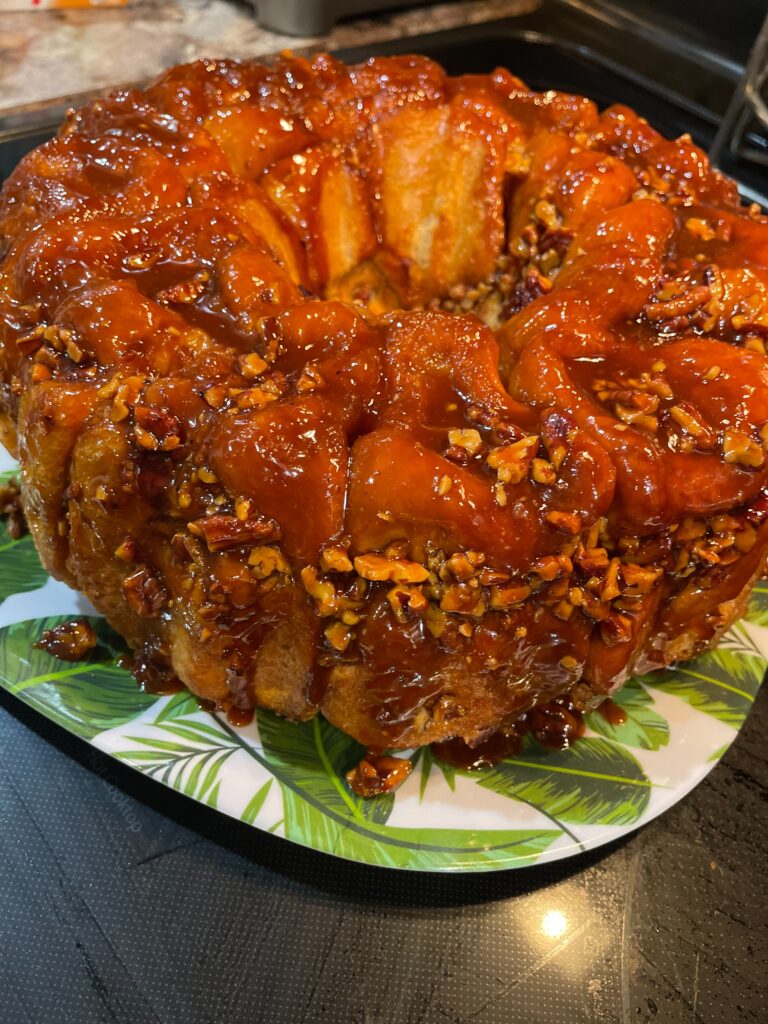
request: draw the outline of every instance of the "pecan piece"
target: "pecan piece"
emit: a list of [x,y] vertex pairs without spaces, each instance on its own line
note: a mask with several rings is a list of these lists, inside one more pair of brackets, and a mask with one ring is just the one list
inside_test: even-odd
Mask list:
[[466,584],[459,583],[447,585],[440,602],[440,608],[443,612],[464,614],[474,617],[481,617],[486,609],[485,599],[479,590]]
[[279,548],[275,546],[257,546],[252,549],[249,555],[248,563],[254,576],[261,581],[275,575],[291,576],[291,566]]
[[278,539],[280,534],[279,528],[275,522],[267,518],[252,517],[243,521],[232,515],[222,514],[213,514],[190,522],[187,527],[194,536],[202,536],[210,552],[215,553],[240,547],[256,545],[261,541],[268,539]]
[[351,789],[359,796],[366,798],[395,791],[411,773],[413,766],[409,760],[390,756],[380,756],[369,754],[361,760],[357,766],[346,773],[346,780]]
[[176,416],[166,410],[136,404],[134,411],[135,421],[134,433],[139,445],[146,450],[167,452],[178,448],[182,441],[182,425]]
[[146,565],[142,565],[122,581],[121,587],[125,600],[134,612],[141,617],[148,618],[154,617],[165,605],[168,599],[168,594],[162,582]]
[[387,599],[396,618],[401,622],[405,622],[412,618],[422,615],[427,610],[428,602],[419,586],[410,586],[396,585],[387,593]]
[[735,463],[752,468],[760,468],[765,460],[765,454],[760,444],[741,431],[729,427],[724,433],[723,442],[724,459],[728,463]]
[[49,629],[44,630],[39,640],[33,646],[38,649],[44,650],[53,656],[62,660],[74,662],[79,661],[92,649],[98,644],[97,636],[91,624],[85,619],[76,619],[59,624]]
[[373,581],[388,581],[401,584],[420,583],[427,579],[429,571],[419,563],[403,559],[389,559],[382,555],[372,553],[355,557],[354,566],[357,573],[365,579]]
[[576,513],[572,513],[555,510],[553,510],[545,514],[545,519],[556,529],[561,532],[574,536],[578,534],[581,528],[581,517]]
[[510,585],[508,586],[499,586],[492,589],[490,595],[490,604],[493,609],[506,609],[524,602],[531,595],[531,587],[527,585]]
[[687,434],[696,439],[699,448],[713,448],[717,442],[717,434],[707,423],[700,412],[688,402],[681,401],[669,408],[669,415]]
[[344,573],[352,571],[353,567],[352,561],[349,558],[346,548],[338,546],[325,548],[321,553],[320,563],[324,571],[335,571]]
[[9,536],[14,540],[18,540],[27,532],[27,528],[21,502],[21,493],[19,485],[15,479],[11,479],[4,485],[0,486],[0,516],[7,516],[7,528]]
[[479,452],[482,446],[482,438],[478,430],[473,428],[461,429],[456,428],[448,431],[449,448],[457,448],[462,449],[472,457]]
[[340,653],[344,653],[348,648],[354,638],[354,633],[348,626],[338,621],[335,621],[324,628],[324,635],[328,644],[335,650]]
[[488,466],[497,472],[498,481],[503,484],[511,483],[515,484],[520,482],[526,475],[539,445],[540,439],[537,435],[525,437],[518,441],[492,449],[486,460]]
[[573,570],[573,565],[572,561],[568,556],[560,555],[547,555],[534,559],[531,565],[531,572],[535,574],[545,581],[550,582],[570,575]]

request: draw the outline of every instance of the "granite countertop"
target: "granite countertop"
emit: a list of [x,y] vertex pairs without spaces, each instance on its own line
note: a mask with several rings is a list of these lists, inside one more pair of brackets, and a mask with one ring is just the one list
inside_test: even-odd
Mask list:
[[419,8],[375,18],[346,21],[324,37],[295,37],[276,34],[258,26],[252,6],[235,0],[141,0],[120,8],[74,9],[0,13],[0,114],[11,116],[93,90],[149,78],[170,65],[203,57],[239,57],[271,54],[286,48],[297,50],[319,47],[336,49],[486,21],[523,12],[537,6],[536,0],[468,0]]

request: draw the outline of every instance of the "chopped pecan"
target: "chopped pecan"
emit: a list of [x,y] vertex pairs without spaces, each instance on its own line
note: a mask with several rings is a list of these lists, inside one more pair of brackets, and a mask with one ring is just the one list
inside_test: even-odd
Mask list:
[[333,571],[345,573],[351,572],[353,568],[353,564],[348,555],[346,548],[340,547],[328,547],[322,551],[320,560],[323,571]]
[[14,540],[18,540],[27,532],[27,528],[21,501],[21,493],[19,485],[15,479],[11,479],[5,484],[0,486],[0,516],[7,517],[7,528],[9,536]]
[[725,461],[729,463],[734,463],[752,468],[759,468],[765,463],[765,453],[761,445],[742,431],[732,428],[726,428],[723,439],[723,449]]
[[610,614],[610,606],[599,599],[599,596],[586,589],[582,589],[580,607],[583,612],[594,621],[604,621]]
[[307,393],[321,389],[325,386],[325,381],[315,363],[307,363],[296,383],[296,390],[300,393]]
[[[630,406],[617,402],[613,405],[616,416],[622,423],[633,426],[642,428],[654,433],[658,430],[658,418],[654,415],[638,407],[639,403],[634,403]],[[646,395],[645,397],[651,400],[655,399],[656,406],[658,404],[658,397]]]
[[479,431],[473,428],[461,429],[457,428],[448,430],[448,437],[450,449],[457,447],[464,450],[471,456],[476,455],[481,449],[483,442]]
[[117,558],[128,564],[134,562],[136,558],[137,548],[135,540],[129,536],[126,536],[116,549],[114,553]]
[[508,583],[510,579],[509,573],[484,567],[480,569],[477,575],[478,582],[484,586],[491,586]]
[[540,458],[533,458],[531,466],[531,477],[535,482],[546,485],[553,485],[556,481],[556,472],[552,463],[547,460]]
[[470,453],[464,448],[458,445],[450,445],[443,453],[444,458],[459,465],[468,465],[471,458]]
[[549,458],[556,472],[559,472],[562,463],[568,453],[575,429],[575,422],[565,413],[555,412],[548,415],[542,423],[541,436]]
[[123,594],[127,603],[138,616],[148,618],[153,617],[166,605],[168,597],[165,587],[156,575],[145,565],[140,565],[136,570],[123,580],[121,585]]
[[702,537],[706,535],[708,527],[706,521],[700,518],[686,516],[675,532],[675,543],[682,543]]
[[554,231],[558,229],[562,220],[554,204],[544,199],[540,199],[535,203],[533,212],[537,220],[544,224],[547,229]]
[[740,300],[738,306],[738,311],[731,319],[731,324],[735,331],[753,330],[762,331],[768,328],[768,297],[765,292],[756,292]]
[[37,384],[52,379],[53,374],[50,368],[44,365],[37,363],[32,368],[31,375],[30,375],[32,383]]
[[687,434],[696,439],[698,447],[708,449],[714,447],[717,442],[717,434],[707,423],[699,411],[689,403],[681,401],[669,408],[669,415]]
[[402,559],[389,559],[382,555],[372,553],[354,557],[354,570],[365,579],[373,581],[387,581],[404,584],[415,583],[420,583],[426,580],[429,575],[429,570],[419,563]]
[[469,550],[465,552],[457,552],[450,556],[445,563],[444,568],[445,572],[440,575],[445,578],[445,574],[449,574],[459,581],[465,581],[476,575],[478,567],[482,565],[485,559],[484,555],[480,552]]
[[173,535],[171,542],[172,549],[175,557],[181,562],[187,562],[192,561],[198,564],[203,564],[205,559],[203,548],[199,541],[186,532],[182,533],[180,532]]
[[458,613],[476,617],[482,616],[486,608],[486,603],[482,591],[462,583],[455,583],[445,587],[440,603],[440,610],[449,613]]
[[632,621],[630,617],[621,613],[613,612],[603,621],[599,623],[600,638],[605,645],[611,647],[631,640],[632,634]]
[[132,376],[118,383],[114,391],[111,412],[111,418],[113,422],[120,422],[129,415],[130,409],[134,406],[144,384],[144,378],[136,376]]
[[220,409],[225,405],[228,397],[228,392],[226,387],[222,384],[213,384],[204,390],[203,397],[206,402],[211,408]]
[[212,514],[188,523],[188,529],[196,536],[201,536],[212,553],[258,544],[258,542],[269,539],[279,539],[280,531],[276,523],[272,520],[260,517],[253,517],[243,521],[232,515],[222,514]]
[[269,367],[268,362],[255,352],[251,352],[240,356],[238,360],[238,367],[242,375],[251,380],[255,379],[262,375]]
[[32,646],[46,651],[53,656],[66,661],[80,661],[92,649],[97,645],[98,640],[92,625],[85,619],[73,619],[43,631],[39,640]]
[[619,596],[621,592],[618,576],[621,565],[620,558],[616,557],[610,560],[601,588],[600,596],[603,601],[608,602]]
[[590,576],[605,571],[609,564],[609,559],[607,551],[604,547],[599,547],[591,548],[587,547],[583,552],[579,552],[574,555],[574,560],[582,572],[586,575]]
[[525,477],[540,442],[540,438],[534,435],[525,437],[511,444],[497,447],[491,450],[486,459],[488,466],[497,472],[498,481],[503,484],[517,484]]
[[556,529],[561,532],[574,536],[578,534],[581,528],[581,517],[576,513],[572,513],[555,510],[553,510],[545,514],[545,519]]
[[562,578],[571,574],[573,570],[573,563],[570,557],[558,555],[545,555],[534,560],[531,565],[531,571],[545,581],[551,581]]
[[257,546],[252,549],[249,555],[248,563],[254,576],[260,580],[266,579],[274,574],[287,576],[291,574],[291,566],[279,548],[274,546]]
[[368,754],[361,760],[357,766],[346,773],[345,777],[349,786],[357,795],[367,799],[385,793],[390,793],[397,789],[411,773],[413,766],[408,759]]
[[280,397],[280,389],[278,385],[270,380],[265,380],[262,385],[249,388],[239,392],[238,394],[234,396],[237,407],[243,409],[260,409],[265,407],[275,401]]
[[737,550],[741,553],[748,553],[754,546],[757,539],[757,535],[755,530],[751,524],[745,523],[743,528],[734,534],[734,544]]
[[706,242],[710,241],[717,237],[717,234],[708,221],[702,218],[694,217],[686,218],[685,227],[688,232],[701,241]]
[[319,576],[316,570],[310,565],[301,570],[301,578],[305,589],[309,595],[316,603],[318,611],[321,616],[333,615],[339,608],[338,596],[335,587],[330,581]]
[[167,410],[137,404],[134,409],[135,423],[134,432],[137,440],[141,447],[148,450],[168,452],[178,448],[182,442],[183,428],[178,418]]
[[16,339],[16,344],[21,354],[25,356],[30,355],[37,351],[43,343],[46,326],[43,324],[39,324],[29,331]]
[[354,638],[353,630],[341,622],[335,621],[326,626],[324,630],[324,635],[329,645],[335,650],[340,653],[344,652],[348,649]]
[[627,597],[627,590],[633,591],[640,595],[648,594],[663,575],[663,568],[643,566],[632,563],[623,563],[621,567],[621,575],[625,588],[622,592]]
[[506,609],[523,602],[529,597],[532,591],[530,586],[526,585],[509,585],[507,586],[497,586],[492,588],[490,592],[490,604],[493,609]]
[[410,586],[396,585],[387,594],[387,599],[395,616],[400,622],[404,622],[413,617],[422,615],[427,610],[428,602],[420,586]]
[[446,630],[449,621],[445,612],[435,605],[430,603],[426,609],[424,615],[424,621],[431,634],[436,638],[440,638]]

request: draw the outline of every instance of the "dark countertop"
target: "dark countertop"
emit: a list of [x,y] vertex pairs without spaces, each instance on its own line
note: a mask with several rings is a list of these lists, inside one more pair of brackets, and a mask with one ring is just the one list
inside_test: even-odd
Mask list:
[[593,1024],[764,1023],[768,1018],[768,896],[766,892],[768,763],[764,739],[768,721],[768,693],[763,690],[741,734],[721,764],[682,802],[632,837],[593,853],[539,868],[467,877],[398,873],[348,864],[249,829],[160,786],[96,752],[5,694],[0,694],[0,874],[2,881],[0,988],[6,1024],[242,1024]]

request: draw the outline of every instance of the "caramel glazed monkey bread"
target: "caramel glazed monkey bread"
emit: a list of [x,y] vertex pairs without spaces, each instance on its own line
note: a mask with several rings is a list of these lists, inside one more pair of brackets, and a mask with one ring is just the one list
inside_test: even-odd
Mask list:
[[768,552],[768,219],[740,205],[737,189],[686,136],[668,142],[631,110],[557,92],[535,93],[507,71],[453,78],[422,56],[376,59],[351,67],[322,54],[309,61],[285,54],[273,64],[204,61],[171,69],[145,90],[121,90],[70,115],[56,138],[29,154],[6,183],[0,203],[0,435],[22,466],[22,506],[46,569],[89,597],[136,652],[139,667],[163,657],[192,692],[224,709],[264,707],[297,721],[321,714],[368,748],[401,749],[458,738],[474,747],[543,706],[595,707],[632,673],[658,668],[706,649],[742,610]]

